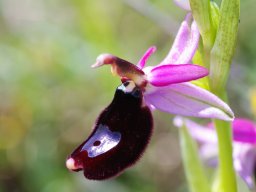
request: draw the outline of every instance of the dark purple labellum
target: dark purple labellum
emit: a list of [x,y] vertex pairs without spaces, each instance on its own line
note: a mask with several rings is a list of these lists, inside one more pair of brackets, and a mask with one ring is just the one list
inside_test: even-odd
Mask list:
[[135,163],[139,159],[146,147],[151,137],[153,126],[153,119],[149,108],[143,105],[143,96],[141,90],[135,86],[135,84],[131,81],[127,81],[119,86],[116,91],[113,101],[100,115],[97,120],[94,128],[89,138],[78,147],[68,158],[66,163],[68,168],[74,171],[84,170],[84,176],[89,179],[100,180],[108,179],[121,173],[125,169]]

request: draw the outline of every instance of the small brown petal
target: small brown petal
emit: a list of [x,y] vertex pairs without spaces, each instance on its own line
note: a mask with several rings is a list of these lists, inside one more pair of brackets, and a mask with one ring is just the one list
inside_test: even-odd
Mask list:
[[135,65],[127,61],[110,54],[102,54],[96,59],[96,63],[90,67],[95,68],[96,68],[106,64],[110,64],[111,66],[111,72],[115,75],[117,75],[123,78],[129,79],[135,82],[135,84],[139,87],[145,87],[146,83],[147,83],[145,75],[143,71]]

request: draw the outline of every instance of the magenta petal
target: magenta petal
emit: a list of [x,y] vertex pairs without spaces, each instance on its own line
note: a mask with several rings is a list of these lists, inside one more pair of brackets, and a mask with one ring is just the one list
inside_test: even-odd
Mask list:
[[[255,124],[251,121],[247,119],[240,118],[236,118],[232,123],[233,139],[234,141],[239,142],[250,144],[256,144],[256,128]],[[214,128],[214,124],[212,123],[210,123],[207,127],[212,129]]]
[[240,142],[256,144],[256,129],[255,125],[252,121],[245,119],[241,119],[235,119],[232,126],[233,126],[233,136],[235,141],[239,141]]
[[208,71],[206,68],[196,65],[191,64],[173,65],[167,64],[169,65],[163,65],[155,67],[147,74],[148,81],[153,85],[158,87],[160,86],[164,86],[172,84],[177,83],[185,82],[197,79],[205,76],[208,75]]
[[187,20],[186,20],[182,22],[182,23],[179,30],[172,47],[165,59],[159,64],[165,64],[169,63],[176,64],[182,64],[189,63],[192,59],[194,55],[198,45],[200,37],[200,35],[199,31],[195,22],[193,22],[190,29],[189,25]]
[[145,101],[147,105],[153,105],[157,109],[173,114],[188,116],[207,118],[213,118],[225,120],[230,121],[234,119],[234,115],[232,111],[228,105],[216,96],[208,91],[190,83],[182,83],[178,84],[173,84],[168,86],[162,87],[155,87],[146,89],[145,97]]
[[153,46],[149,48],[144,54],[138,63],[137,66],[138,67],[141,69],[144,68],[145,65],[150,56],[156,51],[156,47],[154,46]]

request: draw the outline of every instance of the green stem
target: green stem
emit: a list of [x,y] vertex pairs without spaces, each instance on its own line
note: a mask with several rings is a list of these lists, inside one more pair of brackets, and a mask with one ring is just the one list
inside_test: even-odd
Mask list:
[[191,136],[185,124],[183,124],[183,126],[179,128],[180,141],[180,145],[181,147],[183,164],[185,169],[186,176],[189,186],[190,192],[211,192],[210,188],[201,160],[198,155],[198,150],[197,145]]
[[[233,154],[232,145],[232,130],[230,122],[219,120],[213,120],[216,130],[218,139],[219,163],[217,182],[213,189],[214,192],[237,192],[236,176],[235,173],[233,165],[233,157],[232,152]],[[211,77],[209,80],[210,88],[214,94],[215,94],[219,97],[224,101],[228,102],[226,90],[223,88],[214,89]],[[205,61],[206,63],[210,63],[211,57],[212,56],[206,49],[205,52]]]
[[218,120],[214,120],[215,125],[218,138],[219,159],[219,173],[217,186],[215,186],[216,191],[219,192],[236,192],[237,190],[236,179],[235,172],[233,167],[232,146],[232,137],[231,126],[229,122]]
[[[214,192],[237,192],[236,176],[233,165],[233,159],[232,138],[232,131],[231,124],[230,122],[214,119],[216,120],[213,120],[217,134],[218,139],[219,163],[218,174],[217,180],[213,189]],[[221,89],[215,90],[211,86],[209,87],[213,90],[211,91],[223,100],[227,102],[228,104],[227,94],[225,89]]]

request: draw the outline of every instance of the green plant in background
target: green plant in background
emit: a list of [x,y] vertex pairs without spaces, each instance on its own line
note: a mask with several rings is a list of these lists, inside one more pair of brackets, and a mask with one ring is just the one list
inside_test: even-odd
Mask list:
[[[238,25],[240,14],[240,0],[234,1],[222,0],[220,10],[215,3],[207,0],[200,1],[194,0],[189,1],[193,16],[197,23],[202,37],[202,45],[203,47],[200,52],[203,61],[203,65],[210,69],[209,84],[211,91],[223,99],[227,101],[226,84],[230,69],[230,67],[236,44]],[[214,182],[213,191],[237,191],[236,178],[233,167],[232,146],[232,137],[230,123],[224,122],[225,121],[214,120],[216,130],[218,135],[219,157],[219,170]]]

